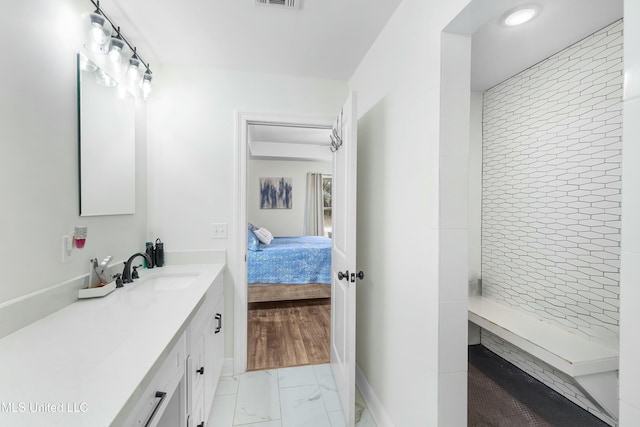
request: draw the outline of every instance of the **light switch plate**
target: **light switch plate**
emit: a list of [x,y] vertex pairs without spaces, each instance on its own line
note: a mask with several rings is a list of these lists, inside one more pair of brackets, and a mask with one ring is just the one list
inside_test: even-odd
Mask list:
[[228,224],[226,223],[212,223],[211,226],[211,238],[214,239],[226,239],[227,237]]

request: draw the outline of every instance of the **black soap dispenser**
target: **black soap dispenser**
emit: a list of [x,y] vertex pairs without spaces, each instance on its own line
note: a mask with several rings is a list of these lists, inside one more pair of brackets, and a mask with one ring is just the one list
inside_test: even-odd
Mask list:
[[163,242],[159,239],[161,238],[157,238],[155,242],[155,265],[158,267],[162,267],[164,264],[164,255]]

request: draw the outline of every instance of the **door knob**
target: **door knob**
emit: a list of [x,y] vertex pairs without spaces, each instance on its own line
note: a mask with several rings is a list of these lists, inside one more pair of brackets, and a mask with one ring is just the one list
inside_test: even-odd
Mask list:
[[339,271],[338,274],[338,279],[341,280],[345,279],[349,280],[349,272],[348,270],[344,273]]
[[351,273],[350,281],[353,283],[355,283],[356,279],[357,278],[361,280],[364,279],[365,275],[364,275],[363,271],[359,271],[356,275],[356,273]]

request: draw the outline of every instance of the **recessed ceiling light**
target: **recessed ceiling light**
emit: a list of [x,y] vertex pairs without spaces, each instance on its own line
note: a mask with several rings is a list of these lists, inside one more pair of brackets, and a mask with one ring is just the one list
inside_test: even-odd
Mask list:
[[512,10],[505,14],[502,20],[503,23],[508,26],[515,26],[520,25],[529,21],[533,19],[540,11],[540,7],[536,5],[526,5]]

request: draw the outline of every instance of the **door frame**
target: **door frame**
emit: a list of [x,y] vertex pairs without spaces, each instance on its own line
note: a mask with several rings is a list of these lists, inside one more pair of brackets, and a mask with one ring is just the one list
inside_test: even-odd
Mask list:
[[299,115],[283,113],[236,112],[235,143],[236,170],[235,175],[237,202],[235,209],[236,226],[230,246],[232,255],[229,261],[232,272],[236,273],[232,281],[235,285],[234,294],[234,352],[233,358],[234,363],[234,374],[244,373],[247,369],[247,363],[248,293],[246,256],[247,252],[247,194],[248,124],[264,124],[331,129],[336,116],[312,115]]

